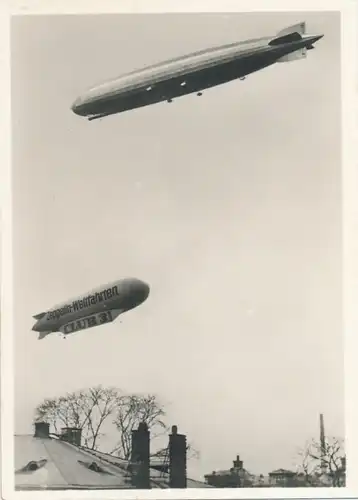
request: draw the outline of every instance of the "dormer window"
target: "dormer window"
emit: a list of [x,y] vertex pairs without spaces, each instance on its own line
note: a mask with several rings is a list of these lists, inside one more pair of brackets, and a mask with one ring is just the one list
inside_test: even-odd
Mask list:
[[104,469],[99,465],[95,462],[86,462],[79,460],[78,461],[79,463],[90,470],[94,472],[96,472],[100,474],[107,474],[112,475],[112,473]]
[[26,465],[22,468],[16,471],[17,475],[19,473],[31,473],[36,471],[42,467],[47,463],[47,460],[45,459],[41,459],[43,460],[35,461],[31,461]]

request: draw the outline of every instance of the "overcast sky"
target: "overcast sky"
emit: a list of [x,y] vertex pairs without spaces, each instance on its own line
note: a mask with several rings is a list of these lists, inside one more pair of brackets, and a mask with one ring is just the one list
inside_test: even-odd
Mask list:
[[[264,474],[277,467],[291,467],[295,451],[309,438],[318,436],[319,412],[324,413],[327,434],[344,436],[343,352],[341,314],[341,208],[339,15],[319,13],[315,14],[139,15],[29,17],[15,18],[12,27],[12,66],[15,305],[16,433],[32,432],[33,409],[43,398],[98,384],[120,387],[127,391],[156,393],[168,407],[168,424],[177,424],[200,451],[201,459],[190,464],[189,473],[196,478],[213,470],[229,468],[238,453],[250,471]],[[72,113],[69,107],[79,94],[92,85],[134,69],[203,48],[273,34],[304,19],[309,33],[325,33],[306,60],[272,66],[247,78],[205,91],[201,99],[194,95],[91,122]],[[31,316],[95,286],[129,275],[148,281],[152,290],[147,302],[110,325],[78,333],[64,340],[56,333],[38,342]]]

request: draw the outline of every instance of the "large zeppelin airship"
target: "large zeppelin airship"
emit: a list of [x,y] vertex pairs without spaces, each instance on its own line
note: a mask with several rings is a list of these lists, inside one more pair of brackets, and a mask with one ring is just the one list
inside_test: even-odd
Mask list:
[[76,99],[72,106],[73,113],[86,117],[91,120],[164,101],[172,102],[174,98],[193,93],[201,95],[203,90],[237,79],[244,79],[247,75],[278,62],[286,62],[306,58],[307,50],[314,49],[313,44],[319,40],[324,35],[305,35],[307,25],[303,22],[284,29],[274,36],[248,40],[205,50],[180,57],[128,73],[114,80],[95,86]]
[[145,301],[148,297],[150,288],[146,283],[140,280],[132,278],[126,278],[97,288],[85,294],[53,307],[46,312],[38,313],[34,317],[37,321],[31,330],[39,332],[39,340],[54,332],[60,332],[65,336],[81,330],[98,326],[114,321],[119,315],[136,307]]

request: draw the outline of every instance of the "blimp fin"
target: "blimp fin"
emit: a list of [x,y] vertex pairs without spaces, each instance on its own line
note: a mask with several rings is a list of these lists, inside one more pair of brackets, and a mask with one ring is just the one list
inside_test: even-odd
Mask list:
[[281,57],[281,58],[276,61],[278,62],[287,62],[305,58],[307,57],[307,49],[305,48],[301,48],[301,49]]
[[51,332],[48,331],[44,331],[46,332],[40,332],[38,338],[38,340],[40,340],[44,338]]
[[281,37],[281,36],[290,34],[295,33],[299,33],[297,34],[304,35],[306,32],[306,24],[305,22],[301,22],[301,23],[293,25],[282,30],[277,33],[277,37]]
[[37,314],[33,316],[34,319],[39,320],[44,317],[46,313],[44,312]]
[[298,24],[288,27],[278,32],[275,38],[272,39],[269,43],[269,45],[278,45],[292,42],[301,40],[306,31],[306,26],[305,22],[303,22]]

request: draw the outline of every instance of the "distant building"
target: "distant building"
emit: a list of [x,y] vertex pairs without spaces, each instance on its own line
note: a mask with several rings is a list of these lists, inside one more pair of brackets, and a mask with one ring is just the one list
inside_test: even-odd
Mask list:
[[207,484],[213,487],[221,488],[276,487],[344,487],[346,484],[346,457],[335,455],[334,461],[329,460],[326,437],[325,436],[323,414],[320,414],[320,435],[319,450],[316,454],[317,456],[314,463],[310,463],[310,472],[306,471],[296,472],[291,470],[280,468],[269,473],[268,476],[252,474],[245,469],[239,456],[237,456],[232,468],[228,470],[218,470],[204,476]]
[[[169,467],[160,468],[157,463],[153,468],[149,460],[149,431],[144,427],[132,432],[132,457],[130,462],[102,452],[91,450],[81,445],[81,429],[65,428],[58,437],[49,433],[49,424],[42,422],[35,424],[35,435],[15,435],[15,490],[32,490],[43,489],[47,490],[76,489],[117,489],[140,488],[159,488],[180,487],[184,482],[187,488],[204,488],[209,486],[204,483],[186,478],[186,458],[185,454],[176,453],[176,459],[169,463]],[[185,440],[174,429],[170,437],[171,448],[180,450],[180,443]]]
[[224,470],[214,471],[210,474],[207,474],[204,476],[207,484],[213,487],[222,488],[231,488],[248,487],[252,487],[255,480],[255,477],[251,474],[243,467],[243,463],[238,455],[233,462],[233,467],[228,470]]
[[292,471],[285,469],[280,468],[269,473],[269,482],[270,486],[273,486],[286,487],[291,485],[296,477],[296,473]]
[[253,477],[252,487],[268,487],[270,486],[269,481],[269,477],[262,474],[258,474],[260,475],[255,475],[251,476]]

